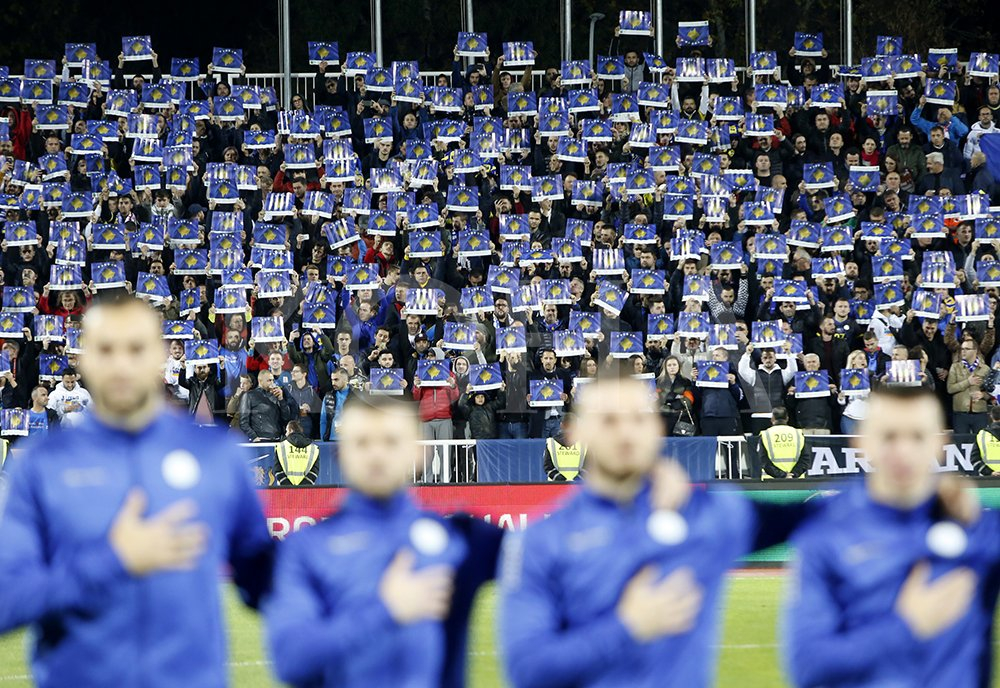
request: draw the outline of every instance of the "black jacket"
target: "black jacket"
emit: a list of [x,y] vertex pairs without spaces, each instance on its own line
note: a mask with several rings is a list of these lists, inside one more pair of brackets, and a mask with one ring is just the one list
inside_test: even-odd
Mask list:
[[189,413],[195,414],[202,397],[205,396],[209,408],[215,417],[225,413],[225,404],[224,391],[227,382],[225,368],[212,364],[208,377],[203,381],[194,376],[188,379],[186,372],[186,366],[179,371],[178,384],[182,387],[189,390],[188,407]]
[[486,393],[487,401],[481,406],[473,403],[472,398],[476,395],[476,391],[467,395],[463,394],[459,399],[458,404],[462,414],[467,420],[470,437],[477,440],[484,439],[495,439],[497,435],[497,422],[496,417],[498,409],[503,409],[506,405],[506,393],[500,390],[491,398],[490,393]]
[[282,400],[278,400],[275,396],[259,387],[256,387],[243,395],[240,404],[240,427],[249,439],[277,440],[284,436],[284,426],[293,416],[286,394]]

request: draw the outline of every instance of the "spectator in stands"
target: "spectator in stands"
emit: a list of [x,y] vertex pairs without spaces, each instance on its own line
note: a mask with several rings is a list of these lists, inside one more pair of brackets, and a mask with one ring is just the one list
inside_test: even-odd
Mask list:
[[179,402],[186,404],[188,397],[188,390],[179,384],[179,376],[185,365],[185,354],[183,342],[175,339],[170,342],[169,349],[169,354],[164,367],[164,381],[168,391],[173,398]]
[[750,343],[738,363],[738,372],[751,412],[751,432],[759,433],[772,425],[772,410],[785,405],[785,388],[794,380],[794,376],[798,369],[797,357],[789,357],[784,368],[778,367],[776,352],[771,348],[762,348],[759,353],[760,364],[754,364],[755,345]]
[[62,374],[60,383],[56,385],[48,399],[48,407],[56,411],[61,425],[73,426],[79,423],[87,412],[92,401],[90,393],[79,384],[79,376],[74,368],[65,368]]
[[419,403],[419,412],[424,440],[452,440],[453,436],[452,404],[458,400],[459,392],[454,374],[449,376],[446,386],[423,386],[419,378],[414,379],[413,388],[413,399]]
[[986,414],[989,397],[981,388],[986,376],[991,371],[982,359],[977,342],[971,338],[961,341],[958,359],[951,365],[947,380],[947,392],[952,395],[953,429],[956,434],[976,434],[986,426],[987,421]]
[[314,431],[317,427],[320,413],[320,400],[315,391],[314,387],[309,383],[306,370],[303,364],[296,364],[291,371],[292,382],[287,389],[289,399],[295,412],[296,421],[299,427],[299,432],[304,433],[306,437],[313,437]]
[[887,365],[892,358],[882,350],[879,344],[879,340],[877,335],[873,330],[868,330],[863,334],[864,349],[863,351],[866,357],[866,368],[868,369],[870,377],[880,378],[885,375]]
[[[869,392],[854,393],[848,397],[841,388],[837,394],[837,401],[840,406],[844,407],[841,413],[840,430],[843,435],[854,435],[858,433],[861,421],[866,417]],[[850,369],[867,369],[867,357],[865,351],[855,350],[849,354],[845,368]],[[873,380],[873,377],[869,377],[869,381]]]
[[214,364],[197,363],[199,364],[188,364],[179,371],[178,384],[188,391],[188,411],[199,424],[206,425],[214,424],[216,418],[221,416],[225,408],[224,391],[226,384],[226,373],[224,368]]
[[273,442],[281,439],[287,422],[295,416],[295,411],[291,407],[285,395],[285,390],[275,383],[273,374],[268,370],[259,372],[257,386],[243,394],[239,409],[241,429],[251,442]]
[[461,395],[458,402],[460,413],[465,418],[470,438],[476,440],[497,439],[497,412],[506,406],[506,388],[505,384],[498,392],[488,394],[482,391],[473,391],[467,383],[465,394]]
[[335,441],[337,436],[337,430],[344,405],[351,394],[348,375],[345,370],[338,368],[331,373],[331,387],[329,392],[323,397],[319,422],[319,439],[323,441]]
[[[789,387],[787,400],[790,414],[794,418],[796,426],[802,429],[803,433],[807,435],[830,435],[833,429],[834,404],[836,404],[837,386],[831,378],[830,387],[830,395],[814,397],[797,397],[794,384]],[[814,354],[806,354],[803,358],[804,371],[813,372],[821,370],[819,355]]]
[[968,134],[963,152],[965,160],[970,162],[976,153],[981,152],[980,141],[981,137],[985,134],[996,133],[997,129],[992,110],[987,106],[979,107],[977,122],[973,123]]
[[[333,344],[325,334],[312,332],[300,332],[300,330],[294,330],[289,337],[288,355],[293,364],[301,365],[306,373],[307,382],[314,388],[320,388],[321,382],[321,376],[325,376],[327,366],[333,353]],[[305,428],[308,435],[309,429]],[[294,378],[289,374],[289,378]]]
[[[563,386],[562,401],[564,405],[569,401],[568,391],[572,388],[572,376],[565,368],[557,365],[557,357],[554,349],[544,346],[539,349],[537,354],[540,365],[536,371],[528,374],[528,381],[535,380],[560,380]],[[546,439],[556,435],[562,426],[562,418],[565,406],[540,407],[532,411],[530,417],[529,437]]]
[[48,407],[49,389],[42,385],[38,385],[32,390],[31,397],[32,403],[29,409],[28,427],[30,436],[45,434],[60,425],[60,420],[56,411]]
[[0,407],[5,408],[13,408],[17,406],[15,399],[15,393],[18,387],[18,384],[12,371],[4,371],[0,376]]
[[837,337],[836,322],[832,316],[828,315],[820,318],[819,336],[813,338],[807,350],[820,358],[820,369],[829,371],[832,379],[838,379],[840,371],[844,366],[849,350],[848,342],[843,338]]
[[911,190],[925,172],[926,165],[924,152],[915,145],[913,140],[914,134],[912,128],[908,127],[899,128],[896,137],[896,143],[890,146],[887,151],[887,157],[895,161],[905,189],[908,184]]
[[267,369],[271,374],[275,385],[282,388],[286,388],[292,383],[290,371],[285,369],[285,355],[277,351],[273,351],[267,357]]
[[529,421],[530,411],[527,405],[527,368],[521,354],[514,352],[501,352],[498,357],[507,387],[506,394],[507,403],[503,408],[499,409],[497,414],[498,430],[498,439],[525,439],[529,437]]
[[679,419],[694,426],[694,415],[693,411],[695,398],[692,382],[681,374],[681,362],[676,356],[668,356],[664,362],[660,374],[657,379],[657,390],[660,413],[665,423],[665,432],[668,436],[673,434],[675,425]]
[[253,388],[253,382],[251,377],[247,374],[239,375],[238,384],[235,392],[229,398],[227,402],[226,409],[227,413],[230,418],[230,427],[234,429],[241,429],[240,414],[240,408],[243,396]]
[[945,168],[944,157],[939,151],[926,155],[926,174],[922,176],[916,187],[917,193],[930,196],[935,195],[941,195],[942,190],[947,190],[952,195],[957,195],[965,193],[964,185],[957,170]]
[[[695,387],[696,403],[700,406],[699,423],[702,435],[710,436],[730,436],[742,434],[742,426],[739,415],[738,403],[741,398],[741,391],[735,373],[727,373],[727,388],[705,387]],[[711,360],[717,362],[728,362],[729,355],[727,350],[720,347],[712,350]]]

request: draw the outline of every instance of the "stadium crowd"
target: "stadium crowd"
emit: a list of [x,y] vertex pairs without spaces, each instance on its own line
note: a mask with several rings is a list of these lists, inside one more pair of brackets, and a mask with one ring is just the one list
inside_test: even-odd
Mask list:
[[343,403],[357,389],[404,395],[417,401],[427,439],[549,437],[557,435],[577,389],[617,358],[655,385],[669,433],[728,435],[765,429],[775,407],[788,407],[792,425],[814,433],[849,433],[865,416],[868,390],[889,380],[933,387],[957,432],[978,432],[1000,395],[995,319],[999,285],[1000,187],[981,148],[1000,112],[995,55],[959,63],[953,50],[912,57],[890,36],[861,67],[831,64],[818,36],[796,38],[796,48],[754,54],[746,70],[715,52],[706,26],[678,35],[675,55],[653,55],[648,37],[618,30],[606,57],[545,67],[539,86],[531,44],[486,47],[485,35],[460,36],[451,73],[425,88],[412,61],[379,68],[369,53],[338,54],[335,45],[309,46],[316,70],[313,94],[294,94],[286,111],[272,88],[248,86],[240,51],[217,50],[203,74],[195,60],[174,59],[167,75],[147,38],[126,39],[115,64],[102,63],[91,45],[69,44],[62,62],[27,60],[23,79],[0,67],[0,210],[4,211],[0,382],[5,434],[34,433],[87,412],[86,382],[75,373],[79,319],[89,304],[127,289],[160,308],[169,349],[163,380],[171,396],[204,422],[229,422],[255,441],[280,440],[291,420],[312,439],[335,440]]

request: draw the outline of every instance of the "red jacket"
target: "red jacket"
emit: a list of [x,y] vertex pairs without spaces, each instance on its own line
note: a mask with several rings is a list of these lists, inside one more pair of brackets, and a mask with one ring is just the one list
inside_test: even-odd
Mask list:
[[[431,387],[413,386],[413,398],[418,402],[421,421],[442,420],[450,420],[452,416],[451,405],[458,400],[459,392],[457,385],[440,387],[436,386]],[[450,379],[455,380],[454,375]]]

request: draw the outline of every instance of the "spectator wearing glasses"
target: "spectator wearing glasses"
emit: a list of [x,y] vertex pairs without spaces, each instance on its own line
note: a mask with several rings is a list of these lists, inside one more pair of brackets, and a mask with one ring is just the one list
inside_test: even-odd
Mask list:
[[952,395],[953,429],[956,434],[976,434],[987,425],[986,412],[990,396],[981,389],[983,383],[990,370],[981,357],[978,343],[969,337],[961,342],[958,359],[951,365],[947,380],[947,392]]

